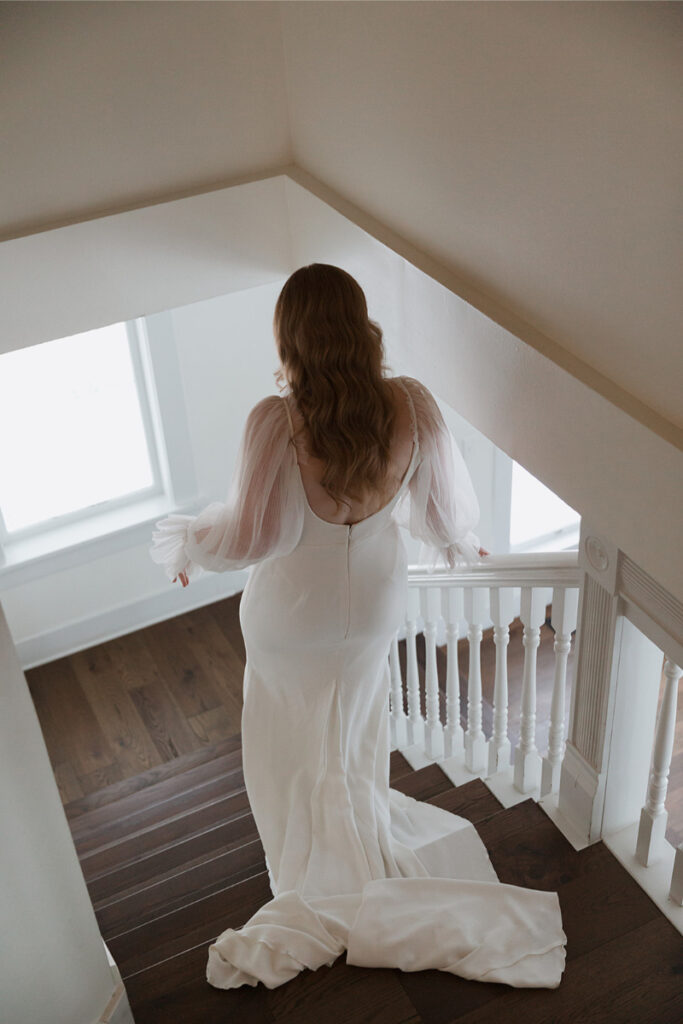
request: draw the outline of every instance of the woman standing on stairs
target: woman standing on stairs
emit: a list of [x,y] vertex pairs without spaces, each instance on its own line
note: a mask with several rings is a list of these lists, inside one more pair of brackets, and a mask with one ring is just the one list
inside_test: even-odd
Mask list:
[[557,894],[501,884],[474,826],[465,819],[389,787],[389,647],[405,612],[408,555],[398,526],[405,526],[449,566],[483,555],[474,532],[479,509],[465,465],[429,390],[412,377],[385,377],[382,330],[368,316],[364,293],[353,277],[334,265],[310,264],[290,275],[277,299],[273,326],[281,365],[276,378],[286,383],[280,396],[268,396],[255,405],[246,422],[236,473],[225,503],[213,502],[196,516],[174,514],[156,524],[150,555],[184,586],[201,572],[252,568],[239,606],[246,651],[242,734],[245,787],[264,850],[273,897],[239,929],[227,928],[209,947],[207,981],[220,989],[262,983],[273,989],[306,968],[330,965],[346,949],[347,964],[415,970],[437,968],[468,978],[522,986],[557,987],[564,967],[566,943]]

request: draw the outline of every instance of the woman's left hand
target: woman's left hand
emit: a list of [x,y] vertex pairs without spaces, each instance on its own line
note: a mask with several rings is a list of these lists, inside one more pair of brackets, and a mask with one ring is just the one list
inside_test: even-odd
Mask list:
[[480,557],[483,557],[489,555],[491,553],[482,547],[481,547],[478,552]]
[[178,578],[179,578],[181,582],[183,587],[185,587],[189,584],[189,580],[187,574],[183,571],[182,571],[171,581],[175,583]]

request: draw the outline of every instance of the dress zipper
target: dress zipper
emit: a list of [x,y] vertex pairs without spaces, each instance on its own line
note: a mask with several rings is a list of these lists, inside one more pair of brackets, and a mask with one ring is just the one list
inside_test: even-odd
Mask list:
[[348,636],[350,625],[350,544],[352,525],[354,524],[347,524],[348,526],[347,534],[346,555],[347,590],[347,607],[346,628],[344,636],[345,640]]

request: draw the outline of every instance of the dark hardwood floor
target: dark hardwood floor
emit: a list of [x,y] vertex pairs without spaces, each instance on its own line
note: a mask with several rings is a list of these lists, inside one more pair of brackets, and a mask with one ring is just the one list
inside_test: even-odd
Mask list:
[[[240,732],[245,651],[239,623],[239,594],[26,671],[26,676],[64,803],[208,746]],[[554,669],[553,632],[548,623],[542,627],[537,666],[537,747],[545,754]],[[683,695],[679,701],[675,748],[667,800],[669,815],[667,836],[675,846],[683,842]],[[508,655],[510,740],[518,741],[523,657],[520,621],[512,624]],[[484,632],[481,652],[484,732],[491,734],[495,656],[491,629]],[[468,649],[465,639],[458,642],[461,721],[464,726],[467,701]],[[446,646],[437,649],[442,718],[445,722]],[[417,638],[422,708],[425,712],[424,671],[425,658],[424,637]],[[568,661],[566,710],[570,707],[573,649]],[[404,681],[406,677],[405,642],[398,644]]]
[[245,795],[238,736],[168,762],[137,777],[68,802],[65,808],[100,928],[122,973],[137,1024],[222,1024],[226,1021],[346,1024],[447,1024],[455,1022],[527,1020],[560,1022],[593,1021],[663,1024],[680,1020],[683,947],[680,936],[601,842],[577,854],[531,799],[505,811],[480,779],[456,789],[436,764],[414,772],[398,752],[391,754],[391,785],[415,797],[445,808],[474,822],[502,882],[559,892],[568,945],[566,973],[558,990],[517,990],[504,985],[470,982],[439,971],[408,972],[347,966],[344,953],[332,966],[304,972],[283,986],[269,991],[262,985],[227,991],[215,990],[204,980],[209,945],[225,928],[241,926],[271,896],[261,845]]
[[[228,1021],[298,1024],[448,1024],[454,1022],[587,1022],[672,1024],[683,1019],[683,944],[678,933],[601,842],[577,853],[531,799],[505,810],[479,779],[455,788],[436,764],[415,773],[397,751],[391,754],[391,785],[417,797],[473,820],[502,882],[558,891],[568,940],[566,972],[558,990],[519,989],[467,981],[440,971],[412,972],[347,966],[344,954],[332,966],[306,972],[273,991],[261,985],[228,991],[215,990],[204,980],[208,946],[226,927],[239,927],[271,896],[262,849],[244,787],[239,736],[244,649],[239,629],[239,595],[26,672],[84,875],[102,933],[122,973],[137,1024],[223,1024]],[[539,707],[548,705],[552,673],[552,632],[545,626],[539,658]],[[522,658],[518,636],[510,645],[510,705],[518,708]],[[491,644],[485,645],[482,656],[487,719],[492,698]],[[465,649],[461,651],[461,695],[465,696],[467,668]]]

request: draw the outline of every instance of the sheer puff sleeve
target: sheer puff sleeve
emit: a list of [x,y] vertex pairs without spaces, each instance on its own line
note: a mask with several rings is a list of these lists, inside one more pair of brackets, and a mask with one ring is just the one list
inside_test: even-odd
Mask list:
[[289,553],[297,544],[303,528],[304,509],[296,478],[296,452],[289,435],[287,411],[281,398],[273,395],[263,399],[253,407],[247,419],[230,488],[225,502],[212,502],[195,516],[175,513],[157,522],[149,552],[152,559],[163,566],[167,576],[172,582],[182,570],[191,579],[201,575],[203,569],[218,572],[242,569],[260,560]]
[[403,381],[413,399],[420,456],[417,468],[413,472],[406,495],[409,501],[401,501],[397,516],[399,523],[409,529],[411,534],[422,541],[433,553],[431,568],[435,566],[440,555],[447,568],[453,568],[459,563],[471,564],[479,561],[480,540],[474,530],[479,520],[479,504],[465,462],[433,396],[424,384],[411,377],[402,377]]

